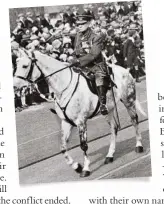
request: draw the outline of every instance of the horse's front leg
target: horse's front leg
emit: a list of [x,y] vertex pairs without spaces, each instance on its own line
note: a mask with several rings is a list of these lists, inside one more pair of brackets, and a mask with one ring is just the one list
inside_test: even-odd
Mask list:
[[80,177],[86,177],[90,175],[90,171],[89,164],[90,166],[90,161],[87,154],[88,147],[87,140],[87,128],[86,124],[80,124],[79,126],[78,124],[78,128],[80,139],[80,146],[84,153],[84,165],[81,175],[80,173]]
[[78,163],[76,161],[75,163],[73,159],[69,154],[67,150],[67,145],[71,132],[72,128],[71,124],[70,124],[64,120],[62,120],[62,129],[61,144],[61,151],[65,158],[67,164],[71,166],[77,173],[81,173],[82,171],[82,166]]

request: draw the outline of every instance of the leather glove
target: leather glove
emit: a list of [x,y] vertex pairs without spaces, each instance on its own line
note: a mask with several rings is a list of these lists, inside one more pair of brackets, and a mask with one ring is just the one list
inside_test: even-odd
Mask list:
[[81,72],[81,69],[77,67],[73,67],[74,72],[79,73]]

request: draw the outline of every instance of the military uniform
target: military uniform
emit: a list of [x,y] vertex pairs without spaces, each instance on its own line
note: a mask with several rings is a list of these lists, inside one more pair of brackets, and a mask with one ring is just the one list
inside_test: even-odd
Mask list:
[[104,115],[108,113],[107,111],[106,104],[106,96],[107,88],[109,84],[108,68],[107,68],[105,63],[101,52],[103,48],[103,43],[105,39],[105,38],[104,34],[95,34],[89,27],[85,32],[81,32],[76,34],[74,49],[75,47],[75,54],[80,66],[84,72],[90,73],[91,71],[95,76],[95,80],[98,92],[100,103],[101,104],[100,109],[102,114]]
[[103,60],[102,54],[101,53],[103,46],[104,36],[103,34],[97,35],[90,29],[88,29],[84,35],[82,33],[78,33],[75,40],[75,53],[80,63],[80,65],[83,69],[83,71],[90,72],[94,73],[96,78],[96,85],[98,86],[105,85],[105,80],[102,79],[107,76],[108,72],[108,69],[107,71],[106,65]]

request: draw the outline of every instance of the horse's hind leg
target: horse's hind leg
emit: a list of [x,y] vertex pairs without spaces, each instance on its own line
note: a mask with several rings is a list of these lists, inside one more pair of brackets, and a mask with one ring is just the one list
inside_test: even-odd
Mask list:
[[111,134],[109,135],[110,139],[110,144],[108,152],[106,156],[104,164],[107,164],[113,162],[113,157],[115,152],[116,146],[116,139],[118,128],[116,123],[114,119],[114,108],[107,117],[106,115],[106,119],[109,125],[111,130]]
[[67,147],[68,140],[71,133],[72,128],[71,124],[70,124],[67,122],[63,120],[62,121],[62,129],[61,144],[61,151],[64,156],[67,163],[69,165],[78,173],[81,173],[82,171],[82,166],[76,162],[74,162],[74,161],[70,155],[68,154]]
[[78,128],[80,139],[80,146],[84,153],[84,166],[82,171],[80,175],[82,177],[86,177],[90,175],[90,171],[89,164],[90,166],[90,161],[88,157],[87,150],[88,150],[87,137],[87,127],[85,122],[83,123],[81,123],[77,126]]
[[134,102],[134,103],[127,107],[128,112],[131,118],[132,123],[135,129],[136,135],[136,146],[135,150],[138,154],[139,153],[143,152],[142,137],[140,133],[139,129],[138,114],[137,116],[135,101]]
[[128,113],[129,114],[131,118],[132,124],[134,126],[136,134],[136,146],[135,150],[138,154],[139,153],[143,152],[142,139],[139,129],[138,117],[136,109],[136,92],[135,85],[132,81],[131,83],[129,83],[127,87],[127,91],[126,93],[121,100],[127,109]]

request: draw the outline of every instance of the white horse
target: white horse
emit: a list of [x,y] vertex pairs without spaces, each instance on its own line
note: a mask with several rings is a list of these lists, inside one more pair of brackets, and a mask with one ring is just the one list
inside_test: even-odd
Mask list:
[[[22,80],[28,81],[30,80],[34,82],[39,78],[42,73],[50,87],[53,89],[56,100],[55,101],[55,109],[61,120],[61,127],[62,131],[61,142],[61,151],[65,158],[67,163],[77,172],[79,173],[82,178],[90,175],[90,161],[87,154],[88,145],[87,144],[87,127],[86,123],[88,118],[92,116],[98,104],[98,96],[92,93],[89,89],[85,78],[72,70],[71,68],[63,69],[66,65],[66,64],[44,54],[36,50],[33,51],[19,50],[19,57],[17,60],[17,69],[14,78],[14,85],[21,84]],[[135,83],[132,77],[127,70],[119,66],[114,65],[113,67],[114,79],[114,83],[118,86],[113,88],[116,103],[121,100],[127,109],[132,121],[136,134],[136,147],[135,149],[137,153],[143,152],[142,140],[138,125],[138,117],[136,111],[136,107],[144,116],[145,114],[136,98],[136,92]],[[108,152],[105,159],[105,165],[113,161],[113,157],[115,152],[116,144],[117,126],[113,116],[115,107],[112,94],[110,90],[107,91],[107,105],[109,114],[104,117],[110,126],[111,128],[110,143]],[[77,126],[80,138],[80,146],[84,153],[84,162],[83,166],[73,160],[73,159],[69,154],[67,150],[67,145],[73,125]]]

